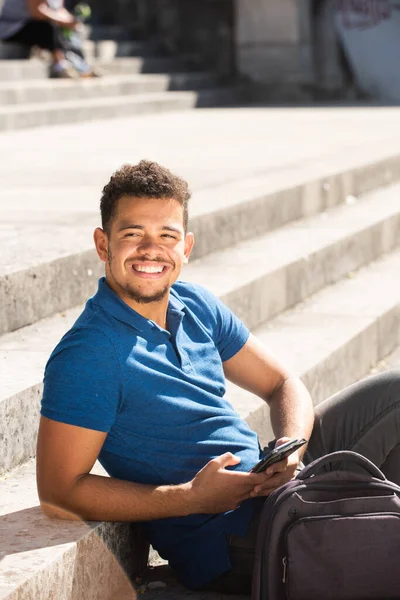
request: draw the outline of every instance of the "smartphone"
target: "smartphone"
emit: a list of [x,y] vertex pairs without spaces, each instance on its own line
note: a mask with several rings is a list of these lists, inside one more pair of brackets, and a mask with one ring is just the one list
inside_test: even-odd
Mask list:
[[304,438],[299,439],[295,438],[285,443],[274,449],[258,463],[252,468],[250,472],[257,473],[265,471],[271,465],[284,459],[308,442]]

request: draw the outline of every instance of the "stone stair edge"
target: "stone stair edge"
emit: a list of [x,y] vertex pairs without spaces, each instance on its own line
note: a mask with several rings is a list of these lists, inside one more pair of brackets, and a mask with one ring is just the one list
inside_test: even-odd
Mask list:
[[147,94],[155,94],[163,92],[211,89],[219,86],[218,78],[212,72],[177,72],[175,73],[140,74],[116,74],[101,78],[70,80],[56,80],[50,79],[8,82],[0,82],[0,107],[23,107],[27,105],[32,109],[36,106],[41,110],[52,103],[69,102],[86,102],[99,99]]
[[[111,59],[122,56],[160,56],[156,51],[155,45],[145,41],[137,41],[130,39],[113,39],[111,35],[104,38],[90,38],[90,29],[88,32],[89,36],[83,42],[83,46],[85,54],[89,59],[99,56],[103,56],[107,59]],[[30,60],[31,56],[29,48],[17,42],[9,43],[0,40],[0,60],[10,61],[19,60]]]
[[[397,306],[390,307],[368,323],[355,334],[341,347],[334,349],[320,362],[301,373],[300,377],[314,400],[315,406],[335,393],[357,381],[376,372],[376,365],[385,364],[386,359],[393,353],[398,359],[400,344],[400,335],[396,335],[393,326],[400,318],[399,297]],[[249,395],[247,399],[252,410],[245,409],[242,404],[237,410],[259,437],[261,445],[265,445],[274,437],[269,419],[269,407],[259,399]],[[386,345],[382,343],[383,333],[391,332],[390,341],[386,340]],[[383,348],[388,351],[382,354],[379,350]],[[345,364],[345,375],[343,375],[343,366]],[[400,368],[399,361],[396,368]],[[336,375],[341,372],[340,376]]]
[[206,77],[210,78],[215,77],[215,73],[208,71],[202,71],[192,72],[182,70],[181,72],[149,73],[108,73],[106,78],[84,78],[76,80],[60,79],[38,79],[0,81],[0,91],[7,89],[16,89],[33,87],[44,88],[55,86],[62,88],[77,86],[84,87],[100,87],[109,83],[147,81],[156,81],[166,79],[190,78],[196,81],[197,79],[201,80]]
[[8,107],[0,106],[0,131],[12,131],[45,126],[60,125],[97,120],[101,120],[168,111],[187,110],[195,107],[198,97],[202,92],[159,92],[151,94],[130,95],[122,98],[118,96],[114,97],[84,99],[60,102],[49,102],[45,106],[36,104]]
[[[300,237],[296,239],[293,249],[288,252],[283,261],[258,267],[244,282],[242,276],[238,284],[232,275],[219,287],[210,280],[208,286],[215,293],[252,329],[272,319],[278,314],[303,301],[328,285],[335,284],[348,274],[377,259],[385,253],[393,251],[400,242],[400,210],[391,215],[383,216],[379,222],[375,222],[374,215],[370,216],[371,223],[357,225],[343,235],[340,228],[343,216],[339,220],[329,240],[324,239],[327,232],[323,231],[319,239],[314,240],[313,230],[309,228],[299,229],[303,239],[312,240],[314,251],[309,245],[309,256],[305,258]],[[8,470],[30,455],[34,446],[33,432],[38,413],[38,403],[41,390],[40,385],[44,364],[52,348],[65,331],[76,320],[78,308],[66,314],[71,315],[66,323],[57,316],[5,335],[0,340],[0,352],[4,370],[8,369],[8,385],[5,377],[3,400],[0,404],[2,415],[0,421],[7,423],[8,433],[2,437],[5,449],[0,471]],[[49,339],[53,330],[58,333],[51,346],[43,350],[43,339]],[[31,297],[33,292],[27,289],[26,283],[21,283],[25,296]],[[20,365],[23,354],[27,367],[21,375]],[[289,229],[284,234],[288,240],[295,233]],[[382,201],[374,201],[374,209],[382,207]],[[235,268],[242,274],[244,269],[242,263]],[[56,279],[59,290],[62,280],[59,275]],[[76,297],[78,290],[71,290],[72,297]],[[25,418],[21,423],[18,414],[24,414]],[[39,277],[40,288],[46,289]],[[54,292],[48,291],[47,296],[52,297]],[[29,308],[25,302],[25,316]],[[314,228],[318,229],[318,222],[314,222]],[[268,239],[270,246],[275,242]],[[253,255],[249,253],[250,262]],[[87,292],[86,298],[92,294]]]
[[[125,56],[123,57],[116,57],[111,60],[96,58],[93,59],[93,65],[103,70],[105,74],[115,72],[134,72],[138,73],[142,72],[148,74],[181,71],[187,65],[191,65],[191,56],[183,57],[179,60],[171,57],[147,56]],[[0,81],[12,81],[20,79],[39,79],[47,77],[48,62],[37,58],[10,61],[6,60],[0,61]]]
[[0,105],[0,131],[7,132],[16,130],[55,125],[65,125],[73,123],[95,121],[129,117],[146,114],[156,114],[162,112],[187,110],[202,107],[228,106],[234,104],[241,93],[242,89],[239,85],[231,85],[184,91],[171,91],[148,93],[120,96],[95,97],[88,99],[84,99],[50,102],[43,104],[26,104],[14,106]]
[[[2,310],[0,314],[0,333],[12,331],[83,302],[94,292],[93,280],[103,275],[103,268],[94,249],[86,251],[54,260],[29,269],[10,274],[0,279],[0,295]],[[392,199],[389,198],[388,214],[392,217],[384,220],[378,218],[378,232],[374,233],[374,222],[365,228],[357,228],[357,224],[352,227],[361,240],[365,236],[378,235],[381,245],[377,251],[381,251],[382,244],[390,244],[389,232],[396,229],[396,214],[392,215]],[[203,262],[209,260],[210,256],[216,255],[217,261],[220,261],[221,251],[226,256],[234,251],[227,249],[223,250],[219,249],[219,254],[202,256]],[[334,252],[338,244],[345,244],[349,237],[345,235],[337,238],[330,251]],[[256,237],[249,242],[240,242],[257,248],[264,239]],[[304,223],[309,223],[315,228],[322,225],[311,220],[319,215],[303,218]],[[278,229],[262,233],[265,239],[272,236],[276,237]],[[196,272],[201,274],[197,267],[199,259],[185,270],[196,268]],[[356,210],[363,211],[363,202],[352,209],[353,215]],[[340,205],[332,209],[332,214],[339,214]],[[389,223],[387,233],[384,229],[387,219]],[[374,210],[375,199],[370,204]],[[264,267],[260,265],[261,270],[265,274]],[[74,273],[74,277],[70,278],[70,273]],[[325,251],[329,253],[328,246]],[[364,244],[369,244],[367,239]],[[287,227],[290,223],[282,226]]]
[[[400,367],[400,282],[394,283],[393,276],[400,267],[400,249],[377,259],[332,285],[322,289],[291,308],[279,314],[270,321],[261,325],[254,330],[255,335],[291,368],[292,372],[300,375],[316,405],[353,382],[379,371]],[[249,406],[253,406],[253,412],[249,415],[242,400],[239,404],[239,412],[257,432],[266,444],[272,432],[268,427],[263,432],[262,425],[266,420],[256,415],[258,410],[265,411],[263,404],[246,392],[239,391],[239,395],[244,396]]]
[[59,600],[81,599],[90,600],[106,599],[146,567],[148,547],[143,538],[140,527],[129,523],[108,523],[65,521],[47,518],[41,511],[36,489],[35,462],[30,461],[1,482],[2,496],[0,530],[2,534],[0,538],[0,599],[5,600],[32,600],[52,598]]
[[[319,280],[319,289],[333,281],[384,253],[392,251],[400,241],[400,207],[398,201],[398,195],[400,188],[399,184],[370,194],[363,201],[350,206],[343,204],[333,207],[329,211],[293,221],[260,235],[245,240],[218,252],[213,252],[202,258],[192,262],[183,270],[183,279],[209,287],[216,295],[227,298],[239,288],[244,288],[251,282],[261,280],[266,274],[276,276],[282,269],[287,270],[288,277],[285,283],[301,288],[306,278],[305,271]],[[291,266],[295,269],[300,263],[307,265],[302,269],[303,281],[297,281]],[[258,294],[263,301],[268,297],[268,288],[265,294]],[[239,317],[248,318],[233,309]],[[346,256],[342,255],[342,250],[347,250]],[[255,326],[253,321],[249,326]],[[289,305],[296,303],[292,300]],[[328,259],[327,265],[323,262]]]
[[[320,379],[322,376],[332,374],[332,365],[342,363],[344,356],[352,359],[345,376],[340,383],[340,388],[349,384],[367,374],[373,366],[370,358],[372,354],[376,363],[386,357],[400,342],[400,336],[392,335],[390,342],[380,346],[377,342],[379,335],[376,330],[381,329],[381,336],[390,329],[393,333],[393,327],[389,327],[394,318],[392,310],[386,308],[381,314],[377,314],[374,322],[366,322],[364,327],[360,327],[357,335],[353,335],[343,344],[339,350],[334,349],[329,355],[322,358],[316,364],[300,375],[306,384],[311,381]],[[271,433],[270,428],[264,426],[263,422],[268,421],[268,406],[257,398],[254,403],[250,403],[251,411],[244,415],[243,410],[239,411],[246,419],[250,426],[258,432],[262,440],[270,439]],[[13,486],[16,494],[16,487],[15,478],[20,477],[22,482],[21,472],[28,467],[24,465],[5,481],[6,486]],[[53,569],[51,564],[46,566],[50,573],[50,577],[54,577],[53,585],[56,589],[60,584],[59,580],[60,576],[59,570]],[[63,522],[53,522],[50,526],[54,528],[53,540],[57,539],[56,529],[60,526],[64,531],[70,527]],[[375,346],[369,356],[361,352],[363,360],[359,361],[359,348]],[[128,543],[126,536],[132,535],[132,531],[126,532],[126,525],[117,531],[119,536],[122,532],[124,536],[124,544]],[[95,539],[101,525],[97,525],[88,535],[86,530],[83,535]],[[31,592],[18,595],[18,600],[30,600],[36,597]],[[99,554],[95,554],[97,561],[107,561],[108,551],[104,549],[104,557],[100,549]],[[35,485],[32,475],[30,480],[24,478],[23,485],[27,485],[31,490]],[[106,524],[108,531],[107,535],[109,540],[118,534],[113,535],[113,525]],[[108,596],[92,596],[90,589],[87,598],[92,598],[98,600],[106,600]],[[62,559],[68,561],[68,550],[65,546]],[[329,390],[329,395],[337,390],[337,381],[334,381],[333,388]],[[14,595],[6,595],[3,600],[14,600]],[[13,520],[12,513],[2,526],[7,528],[7,521]],[[78,534],[78,538],[73,544],[79,545],[82,536]],[[47,521],[46,516],[40,515],[39,522]],[[395,317],[400,315],[400,308],[398,304]],[[82,560],[88,557],[88,553],[86,551],[82,556]],[[25,498],[27,494],[18,494],[18,498]],[[18,526],[23,525],[23,520],[19,519]],[[82,565],[83,570],[87,571],[87,565]],[[38,510],[33,507],[33,511],[37,515]],[[114,551],[118,556],[118,546]],[[348,381],[349,374],[354,378]],[[64,596],[55,596],[61,600]],[[41,577],[45,577],[42,569]],[[10,566],[16,572],[15,566]],[[72,523],[71,528],[76,525]],[[9,537],[4,535],[3,539]],[[379,354],[383,352],[383,357]]]
[[5,105],[0,105],[0,115],[5,113],[16,114],[33,109],[38,112],[49,112],[52,108],[66,110],[69,108],[74,108],[80,106],[88,106],[93,107],[111,104],[122,105],[126,99],[130,99],[139,103],[146,102],[152,99],[163,99],[167,97],[185,97],[192,98],[192,92],[182,91],[184,92],[175,91],[173,92],[164,92],[140,94],[140,96],[132,95],[122,98],[119,96],[103,98],[96,97],[85,99],[50,102],[45,105],[40,104],[38,107],[35,103],[25,104],[21,106],[15,106],[9,107]]
[[[254,234],[254,218],[259,210],[266,211],[267,216],[283,214],[278,209],[284,195],[285,204],[290,202],[295,208],[300,195],[305,206],[303,213],[304,217],[318,213],[330,206],[335,206],[341,203],[350,195],[361,196],[383,185],[395,182],[400,178],[400,155],[360,166],[331,175],[321,174],[315,180],[315,169],[319,166],[314,164],[310,168],[314,175],[314,179],[306,180],[304,167],[300,167],[296,172],[296,182],[287,188],[286,172],[282,172],[273,185],[272,193],[258,195],[250,202],[247,196],[241,196],[242,200],[238,202],[237,198],[228,213],[226,209],[197,214],[191,222],[197,241],[193,258],[200,258],[209,254],[211,245],[213,252],[229,247],[236,241],[241,241]],[[86,249],[78,253],[65,257],[58,257],[54,260],[0,277],[0,297],[3,297],[3,317],[0,311],[1,333],[11,330],[5,323],[11,318],[6,316],[5,288],[9,297],[18,298],[20,288],[30,288],[31,298],[37,306],[41,305],[41,294],[35,282],[38,268],[47,282],[45,287],[52,286],[50,281],[58,282],[62,274],[74,272],[76,277],[81,273],[80,283],[81,291],[75,290],[73,296],[76,305],[85,300],[94,290],[89,280],[93,276],[101,276],[102,268],[94,251]],[[69,308],[74,304],[59,299],[49,312],[43,311],[35,313],[34,321]],[[289,215],[274,223],[276,227],[284,225],[294,219]],[[15,323],[13,329],[27,325],[33,319],[23,319]],[[228,192],[235,183],[229,182],[226,187]],[[220,196],[223,186],[219,186],[217,190]],[[233,193],[228,193],[229,200],[233,197]],[[327,166],[322,163],[321,172]],[[262,184],[264,176],[260,178]],[[261,223],[261,219],[256,220]]]

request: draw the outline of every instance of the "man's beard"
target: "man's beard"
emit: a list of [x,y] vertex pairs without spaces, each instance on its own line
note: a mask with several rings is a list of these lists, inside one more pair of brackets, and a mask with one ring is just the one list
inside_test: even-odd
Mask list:
[[[129,284],[123,285],[114,278],[114,279],[119,286],[129,298],[137,303],[142,304],[146,304],[158,302],[162,300],[167,295],[169,291],[169,287],[167,286],[156,292],[150,295],[146,295],[142,294],[138,289],[131,288]],[[111,252],[109,248],[108,253],[108,263],[111,274],[112,274],[112,267],[113,257]]]
[[167,286],[157,292],[156,292],[151,295],[147,295],[141,294],[139,290],[131,289],[129,286],[125,287],[121,286],[127,296],[131,299],[138,303],[143,304],[155,303],[160,301],[167,295],[169,291],[169,287]]

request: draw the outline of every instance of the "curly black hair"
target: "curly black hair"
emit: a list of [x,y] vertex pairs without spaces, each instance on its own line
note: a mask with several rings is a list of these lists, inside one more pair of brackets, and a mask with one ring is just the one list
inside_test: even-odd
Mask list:
[[103,188],[100,206],[102,225],[103,230],[109,235],[111,228],[111,224],[116,215],[118,200],[123,196],[173,199],[179,202],[183,209],[183,222],[185,234],[187,232],[188,220],[188,202],[191,196],[187,181],[175,175],[168,169],[153,161],[143,160],[136,165],[125,164],[112,175],[107,185]]

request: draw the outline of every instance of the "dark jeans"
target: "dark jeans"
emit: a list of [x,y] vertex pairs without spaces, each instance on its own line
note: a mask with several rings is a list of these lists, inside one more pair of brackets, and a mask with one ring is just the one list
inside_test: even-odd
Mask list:
[[27,22],[22,29],[5,41],[6,42],[16,42],[28,47],[37,46],[42,49],[48,50],[52,52],[56,50],[60,50],[65,52],[72,51],[80,57],[84,58],[82,43],[80,36],[75,34],[68,40],[62,33],[62,29],[59,26],[47,21],[36,20],[32,19]]
[[[400,485],[400,371],[395,370],[370,377],[352,385],[316,406],[315,411],[315,424],[304,459],[306,464],[328,453],[340,450],[351,450],[361,454],[368,458],[380,468],[388,479]],[[251,583],[258,524],[261,510],[259,508],[254,515],[245,538],[232,535],[228,536],[228,546],[233,569],[210,582],[204,589],[226,593],[247,594],[251,593]]]
[[18,32],[6,40],[6,42],[16,42],[29,47],[36,46],[51,51],[64,49],[62,43],[60,36],[60,28],[57,26],[47,21],[34,20],[32,19],[27,22]]

